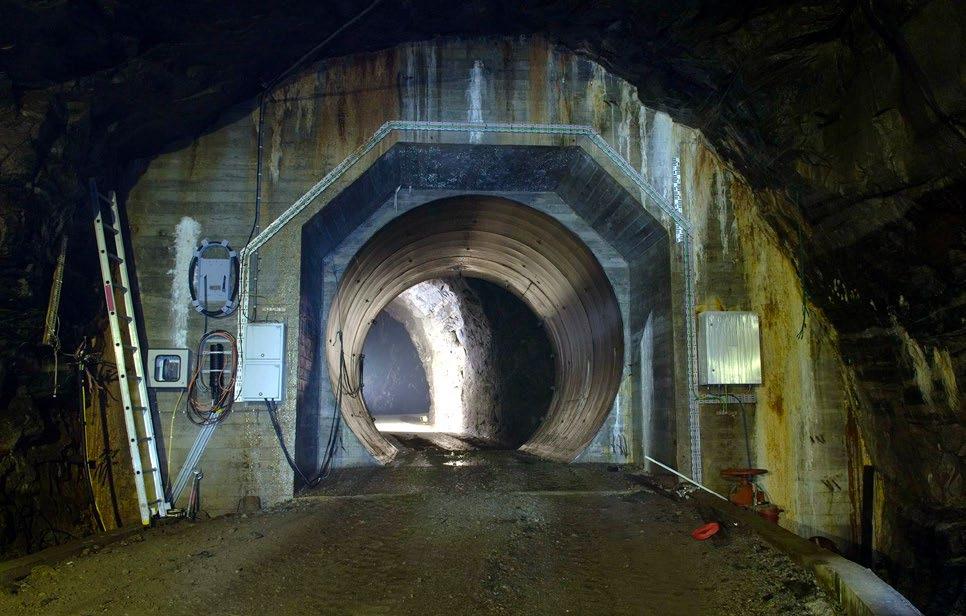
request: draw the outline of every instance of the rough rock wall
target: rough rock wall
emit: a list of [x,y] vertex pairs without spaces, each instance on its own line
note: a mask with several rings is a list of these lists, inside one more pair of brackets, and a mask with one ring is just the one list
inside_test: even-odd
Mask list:
[[407,414],[412,415],[428,412],[431,403],[430,394],[425,372],[412,336],[401,322],[383,310],[374,320],[363,347],[364,356],[363,395],[370,414],[374,416]]
[[518,447],[532,435],[549,406],[553,381],[553,364],[551,347],[537,319],[521,301],[493,284],[478,279],[449,278],[424,281],[405,291],[386,307],[386,311],[405,326],[414,343],[426,373],[430,391],[430,425],[436,430],[461,439],[460,447],[479,446],[510,449]]
[[432,425],[439,431],[459,437],[486,439],[494,435],[493,427],[498,421],[496,399],[496,376],[490,361],[491,328],[479,308],[479,303],[461,279],[424,281],[406,290],[387,306],[387,311],[404,324],[413,339],[427,375],[431,402],[430,412]]
[[497,434],[507,447],[518,447],[529,439],[544,418],[552,397],[554,384],[554,355],[552,346],[540,320],[522,301],[497,285],[480,279],[465,279],[465,283],[478,299],[484,316],[491,325],[490,360],[498,376],[496,397],[499,419]]

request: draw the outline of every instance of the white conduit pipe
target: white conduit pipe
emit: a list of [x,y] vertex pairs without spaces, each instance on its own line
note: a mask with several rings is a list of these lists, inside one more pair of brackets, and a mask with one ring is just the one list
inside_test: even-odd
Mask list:
[[644,454],[644,458],[653,463],[705,491],[723,500],[728,500],[727,498],[699,483],[686,476],[672,468]]

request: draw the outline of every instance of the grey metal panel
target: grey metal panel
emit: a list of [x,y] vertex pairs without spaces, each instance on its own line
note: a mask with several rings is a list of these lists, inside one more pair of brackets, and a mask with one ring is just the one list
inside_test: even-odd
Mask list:
[[699,383],[703,385],[724,385],[761,384],[761,367],[759,321],[757,314],[750,312],[728,311],[707,311],[698,315],[698,351]]

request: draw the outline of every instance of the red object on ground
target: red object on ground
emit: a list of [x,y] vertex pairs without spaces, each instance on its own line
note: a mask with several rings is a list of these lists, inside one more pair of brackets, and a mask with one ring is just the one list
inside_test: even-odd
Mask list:
[[764,497],[751,480],[760,475],[767,473],[767,469],[747,468],[728,468],[721,471],[722,476],[736,482],[729,495],[729,500],[736,505],[747,508],[759,504],[764,501]]
[[697,528],[691,534],[692,538],[702,541],[708,539],[720,530],[719,524],[715,522],[710,522]]

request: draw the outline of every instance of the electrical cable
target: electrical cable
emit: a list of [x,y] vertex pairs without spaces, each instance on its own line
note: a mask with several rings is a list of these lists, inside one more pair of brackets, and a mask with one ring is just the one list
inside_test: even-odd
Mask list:
[[279,442],[280,447],[289,465],[305,484],[309,484],[309,480],[298,466],[296,462],[291,455],[285,443],[280,423],[277,416],[277,405],[273,400],[265,399],[266,407],[275,433]]
[[[167,439],[168,443],[167,448],[169,451],[173,449],[174,435],[174,427],[175,419],[185,394],[185,390],[182,390],[177,401],[172,410],[172,415],[169,427],[168,435]],[[166,475],[170,485],[171,475],[171,456],[167,454],[166,471]],[[169,484],[168,488],[170,491],[171,487]]]
[[[192,423],[202,426],[221,422],[228,416],[235,401],[234,396],[235,383],[237,378],[238,354],[236,338],[229,332],[222,330],[215,330],[205,334],[199,341],[196,364],[187,388],[188,404],[185,414]],[[205,384],[201,377],[206,371],[202,368],[206,363],[203,358],[217,356],[222,357],[222,364],[216,360],[207,362],[210,367],[207,371],[209,384]],[[198,400],[198,390],[206,390],[211,394],[209,403],[203,403]],[[227,342],[231,350],[218,349],[222,341]],[[230,363],[226,364],[223,359],[227,355],[230,359]],[[214,345],[216,350],[207,350],[209,344]],[[226,378],[226,373],[231,375]]]
[[[263,167],[264,135],[264,125],[268,102],[272,97],[272,93],[279,84],[311,58],[330,42],[369,13],[380,4],[383,0],[374,0],[373,2],[335,30],[319,43],[301,57],[287,69],[265,84],[262,92],[259,97],[258,113],[256,163],[256,180],[254,212],[252,226],[245,247],[249,245],[259,229]],[[257,295],[257,266],[254,276],[250,284],[252,295]],[[252,257],[257,260],[257,250]]]
[[727,387],[726,386],[723,395],[734,399],[738,404],[742,418],[747,464],[747,468],[752,468],[752,459],[747,421],[746,413],[744,403],[739,396],[736,395],[727,391]]
[[93,479],[90,466],[89,441],[87,426],[87,399],[85,381],[86,372],[81,363],[78,363],[77,373],[78,385],[80,392],[82,417],[81,418],[84,446],[84,466],[96,523],[101,531],[107,531],[97,502]]
[[291,455],[285,443],[280,422],[277,415],[278,411],[277,401],[266,399],[264,401],[278,441],[288,464],[303,483],[302,490],[317,486],[321,481],[329,476],[341,433],[341,412],[343,395],[357,396],[361,391],[362,385],[356,388],[351,387],[346,376],[347,367],[342,346],[342,335],[339,331],[340,357],[339,374],[337,379],[338,387],[337,400],[322,463],[318,471],[311,478],[305,474]]
[[738,395],[728,392],[726,388],[722,394],[716,394],[712,393],[706,394],[695,393],[697,402],[702,403],[715,402],[722,403],[725,397],[733,398],[739,405],[742,418],[747,462],[748,468],[752,468],[752,460],[750,444],[750,439],[748,430],[746,414],[743,400]]
[[265,91],[269,92],[275,88],[278,84],[295,71],[322,49],[326,45],[345,30],[350,27],[366,15],[382,2],[382,0],[375,0],[371,4],[351,18],[330,34],[322,41],[302,56],[287,69],[265,85]]

